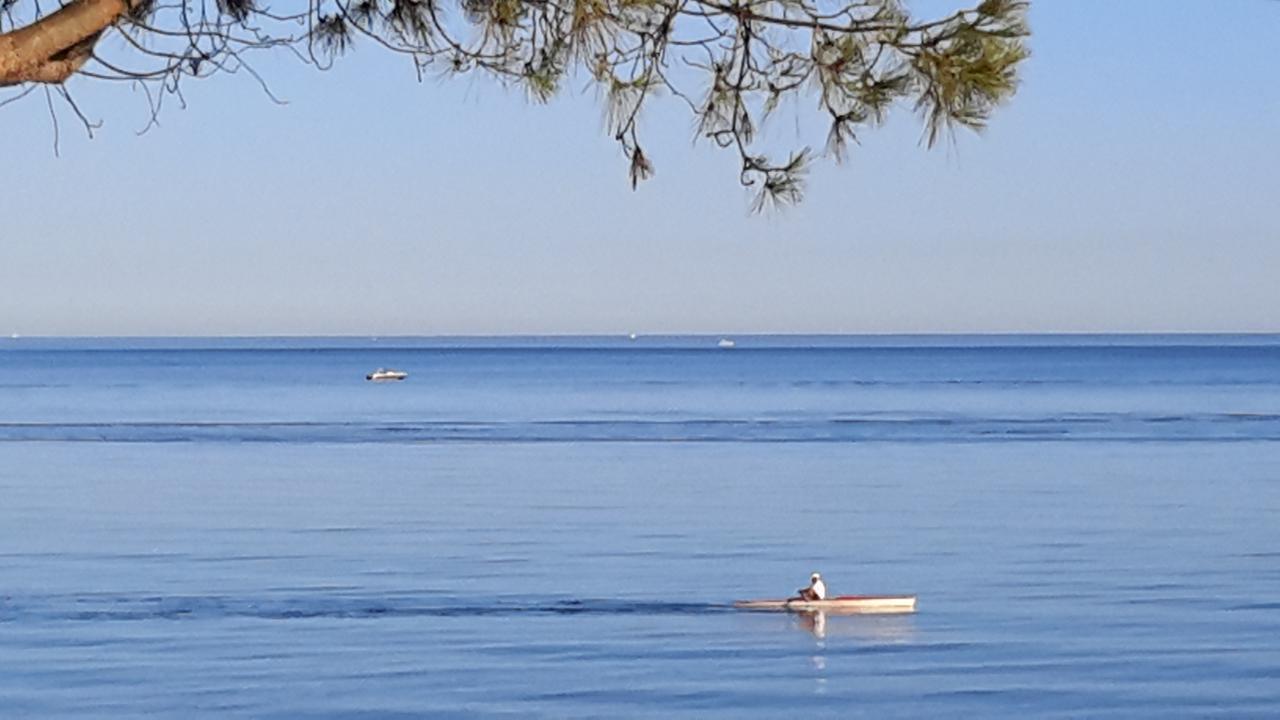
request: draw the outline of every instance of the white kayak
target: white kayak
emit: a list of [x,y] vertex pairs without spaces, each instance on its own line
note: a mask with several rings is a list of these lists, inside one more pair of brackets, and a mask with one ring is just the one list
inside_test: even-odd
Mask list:
[[825,612],[835,614],[872,614],[911,613],[916,611],[916,595],[877,596],[849,595],[829,598],[822,600],[803,600],[798,598],[782,599],[767,599],[738,601],[733,604],[737,609],[802,612]]

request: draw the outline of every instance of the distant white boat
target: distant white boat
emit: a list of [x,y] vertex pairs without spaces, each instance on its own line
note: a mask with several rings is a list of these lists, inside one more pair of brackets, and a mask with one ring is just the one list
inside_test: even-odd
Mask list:
[[633,341],[634,341],[638,338],[636,333],[630,333],[629,335],[629,339]]
[[733,348],[737,345],[734,340],[727,338],[721,338],[717,344],[718,347],[724,349],[729,349]]
[[403,380],[408,377],[408,372],[390,369],[379,368],[366,376],[367,381],[398,381]]

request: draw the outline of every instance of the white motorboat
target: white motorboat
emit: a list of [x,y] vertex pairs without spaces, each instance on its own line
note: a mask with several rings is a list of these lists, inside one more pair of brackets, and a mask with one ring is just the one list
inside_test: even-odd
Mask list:
[[407,372],[390,369],[380,368],[366,375],[366,380],[375,382],[386,381],[400,381],[406,379],[409,374]]

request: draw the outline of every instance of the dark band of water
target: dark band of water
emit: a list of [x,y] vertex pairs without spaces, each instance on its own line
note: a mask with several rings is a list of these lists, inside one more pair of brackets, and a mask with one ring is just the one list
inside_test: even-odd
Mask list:
[[736,611],[729,603],[618,600],[614,599],[550,599],[506,597],[489,600],[482,598],[405,598],[330,596],[257,597],[209,596],[166,596],[123,594],[93,594],[73,596],[50,595],[0,598],[0,623],[22,620],[81,621],[117,620],[121,621],[239,618],[254,618],[267,620],[426,617],[524,616],[533,615],[705,615]]
[[474,422],[452,421],[402,422],[124,422],[102,423],[0,423],[0,442],[31,441],[84,442],[219,442],[312,443],[523,442],[854,442],[858,441],[955,442],[1029,440],[1113,440],[1136,441],[1183,440],[1231,441],[1236,440],[1280,441],[1280,414],[1225,413],[1221,414],[1145,415],[1122,413],[1100,413],[1035,417],[922,416],[905,417],[848,416],[799,419],[576,420]]

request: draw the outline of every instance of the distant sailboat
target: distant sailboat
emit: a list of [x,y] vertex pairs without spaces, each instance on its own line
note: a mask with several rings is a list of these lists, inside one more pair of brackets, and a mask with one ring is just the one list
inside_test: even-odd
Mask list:
[[629,340],[633,341],[637,340],[637,334],[633,332],[629,334]]

